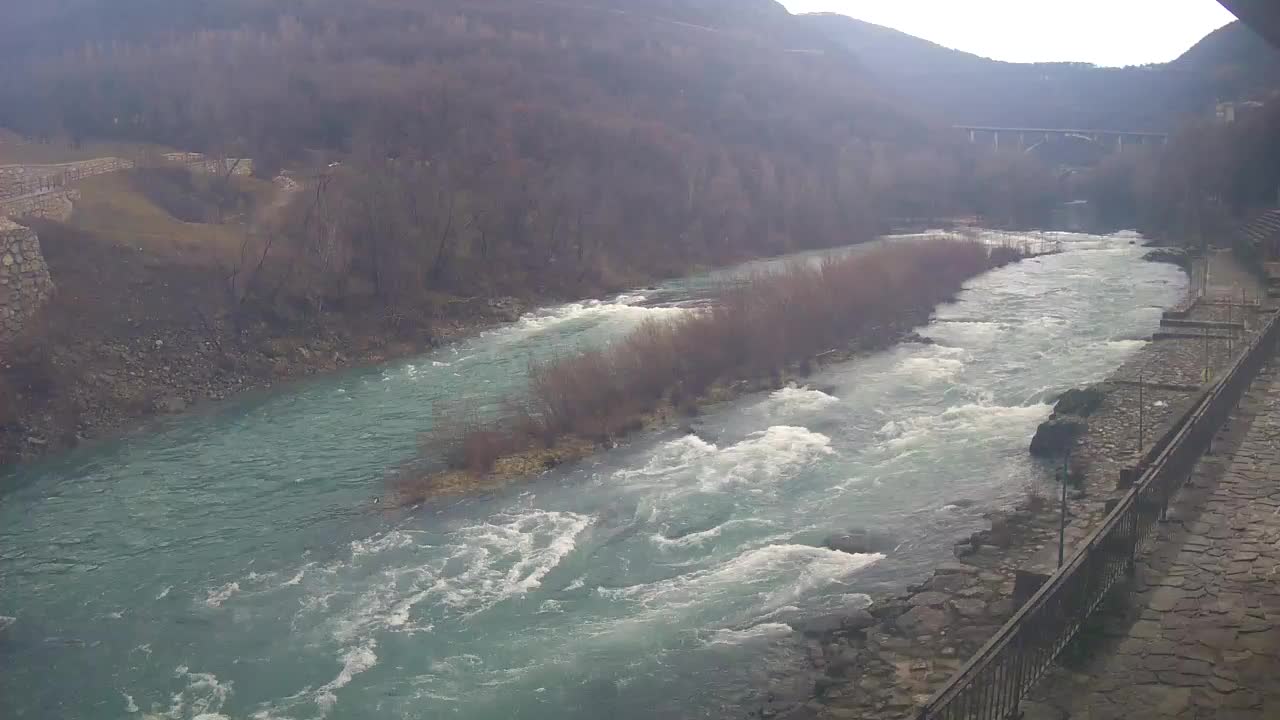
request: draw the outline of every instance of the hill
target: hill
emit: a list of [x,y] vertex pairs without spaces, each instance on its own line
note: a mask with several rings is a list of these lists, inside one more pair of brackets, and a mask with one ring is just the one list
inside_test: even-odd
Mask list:
[[1280,53],[1238,21],[1212,33],[1185,54],[1171,63],[1125,68],[1103,68],[1081,63],[1018,64],[997,61],[951,49],[887,28],[838,15],[820,14],[796,18],[814,35],[855,56],[859,64],[876,78],[887,92],[949,124],[1037,127],[1072,127],[1129,130],[1171,130],[1192,116],[1207,117],[1217,102],[1253,98],[1280,87]]
[[[0,48],[12,58],[0,75],[0,124],[29,136],[129,140],[252,158],[263,172],[287,165],[314,177],[332,162],[343,162],[321,203],[300,211],[292,239],[300,251],[320,253],[314,216],[321,211],[343,249],[324,253],[316,286],[298,290],[306,296],[346,294],[351,276],[364,278],[382,303],[412,302],[423,287],[452,292],[572,294],[619,287],[696,266],[861,240],[879,232],[889,216],[992,211],[1011,219],[1021,204],[980,189],[1023,186],[962,183],[979,165],[947,132],[881,92],[846,52],[826,52],[773,0],[665,0],[648,4],[615,0],[224,0],[215,4],[183,0],[56,0],[33,7],[0,33]],[[954,193],[939,184],[979,188]]]

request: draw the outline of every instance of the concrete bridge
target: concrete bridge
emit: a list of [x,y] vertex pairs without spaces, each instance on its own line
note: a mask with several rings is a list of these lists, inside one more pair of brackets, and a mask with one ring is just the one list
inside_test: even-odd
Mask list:
[[1014,147],[1022,151],[1030,152],[1049,142],[1056,140],[1077,140],[1092,143],[1104,149],[1114,149],[1121,153],[1126,146],[1145,145],[1162,145],[1168,142],[1168,134],[1157,132],[1084,129],[1057,129],[978,126],[956,126],[957,130],[968,133],[970,142],[976,144],[989,144],[996,148]]

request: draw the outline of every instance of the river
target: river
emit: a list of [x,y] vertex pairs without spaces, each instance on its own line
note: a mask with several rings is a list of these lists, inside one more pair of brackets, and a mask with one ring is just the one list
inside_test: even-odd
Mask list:
[[[1140,261],[1144,249],[1125,236],[1056,235],[1066,252],[1008,266],[974,280],[920,332],[937,344],[908,344],[822,370],[807,384],[714,407],[695,421],[697,433],[653,432],[587,461],[488,496],[442,501],[416,511],[385,511],[371,500],[384,492],[387,471],[411,455],[435,404],[462,398],[482,409],[519,385],[530,358],[615,337],[643,319],[684,313],[731,270],[613,298],[550,308],[412,361],[351,372],[248,396],[15,471],[0,484],[0,704],[4,718],[341,719],[368,718],[566,719],[743,716],[771,677],[804,660],[803,645],[786,624],[800,617],[864,605],[869,595],[918,580],[950,553],[952,541],[983,526],[982,512],[1013,503],[1049,475],[1025,450],[1054,393],[1104,378],[1143,344],[1188,284],[1176,267]],[[819,547],[825,535],[856,526],[890,536],[883,554],[849,555]]]

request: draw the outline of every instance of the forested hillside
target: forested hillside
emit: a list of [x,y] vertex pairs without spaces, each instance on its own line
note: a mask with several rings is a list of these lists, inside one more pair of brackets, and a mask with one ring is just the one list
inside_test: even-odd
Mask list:
[[[307,266],[289,277],[306,297],[348,296],[356,277],[388,304],[408,302],[424,289],[463,292],[582,291],[614,287],[702,264],[852,242],[878,233],[891,216],[983,212],[1002,222],[1030,222],[1052,203],[1051,180],[1019,158],[980,158],[866,81],[847,53],[816,53],[798,43],[791,17],[776,3],[709,0],[532,2],[524,0],[226,0],[218,3],[63,0],[29,8],[0,37],[8,56],[0,83],[0,124],[31,136],[128,139],[254,158],[260,173],[282,166],[319,168],[339,160],[272,252],[290,242]],[[974,177],[1008,177],[1004,182],[968,182]]]
[[[427,0],[121,0],[56,0],[18,7],[0,30],[0,124],[32,137],[131,140],[226,155],[254,157],[260,175],[293,167],[315,187],[266,238],[276,274],[270,301],[294,295],[314,307],[367,294],[388,305],[413,305],[425,291],[574,294],[613,288],[700,265],[854,241],[879,233],[890,218],[980,214],[992,225],[1040,223],[1061,189],[1048,169],[1018,154],[988,154],[963,146],[949,124],[1162,129],[1209,111],[1217,98],[1263,94],[1277,76],[1275,53],[1239,24],[1223,28],[1171,65],[1115,70],[1072,64],[1020,65],[990,61],[841,16],[791,16],[773,0]],[[246,297],[264,287],[251,268],[237,274]]]

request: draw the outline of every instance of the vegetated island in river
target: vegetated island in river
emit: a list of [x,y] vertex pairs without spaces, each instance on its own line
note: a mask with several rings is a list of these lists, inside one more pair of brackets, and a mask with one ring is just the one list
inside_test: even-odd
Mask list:
[[[976,240],[946,237],[887,243],[816,263],[797,261],[780,271],[759,273],[719,289],[709,306],[670,320],[649,320],[608,346],[557,357],[531,366],[528,396],[522,401],[510,401],[498,418],[484,419],[456,408],[436,408],[435,427],[422,438],[422,459],[403,468],[392,483],[397,505],[414,505],[432,497],[492,488],[586,456],[634,432],[696,414],[704,404],[723,401],[753,390],[779,387],[810,372],[815,361],[837,361],[891,344],[927,319],[937,305],[954,297],[968,279],[1031,255],[1029,246],[988,246]],[[439,458],[444,467],[425,465]]]

